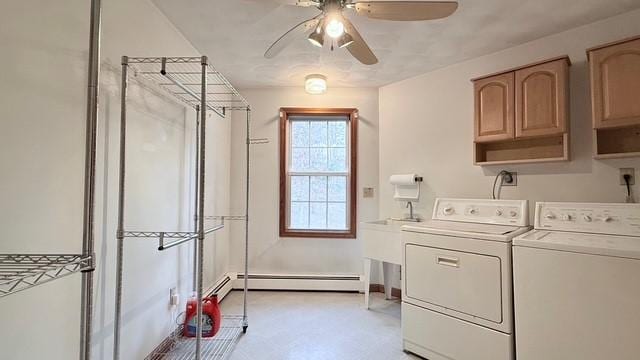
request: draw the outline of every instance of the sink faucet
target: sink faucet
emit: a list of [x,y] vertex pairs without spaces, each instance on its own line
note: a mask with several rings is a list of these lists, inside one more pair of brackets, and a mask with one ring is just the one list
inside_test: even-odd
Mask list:
[[406,207],[409,208],[409,217],[404,220],[413,221],[418,221],[419,219],[415,217],[414,216],[413,209],[413,205],[411,201],[408,201]]

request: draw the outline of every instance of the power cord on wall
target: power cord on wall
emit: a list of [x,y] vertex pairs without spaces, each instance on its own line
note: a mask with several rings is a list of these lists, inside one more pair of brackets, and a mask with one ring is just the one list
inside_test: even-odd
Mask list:
[[630,174],[626,174],[622,176],[626,184],[627,189],[627,193],[626,200],[625,198],[626,203],[633,203],[634,201],[633,197],[631,193],[631,187],[630,182],[631,176]]
[[[513,182],[513,174],[510,172],[505,170],[501,170],[496,176],[492,187],[492,199],[499,199],[500,197],[502,185],[505,183],[509,184]],[[498,188],[498,194],[496,197],[496,185],[498,181],[499,177],[501,179],[500,184]]]

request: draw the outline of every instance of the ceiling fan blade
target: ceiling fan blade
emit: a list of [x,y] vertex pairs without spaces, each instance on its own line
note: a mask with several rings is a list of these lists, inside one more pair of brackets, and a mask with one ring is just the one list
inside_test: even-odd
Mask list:
[[366,65],[372,65],[378,63],[378,59],[377,58],[360,34],[354,26],[347,18],[343,18],[343,23],[345,27],[346,32],[353,37],[354,42],[346,47],[347,49],[357,60]]
[[447,17],[454,13],[458,7],[457,1],[357,1],[352,5],[359,14],[375,19],[401,21],[410,21],[433,20]]
[[[319,5],[319,2],[314,0],[270,0],[268,1],[273,2],[285,5],[301,6],[302,7],[316,6]],[[249,1],[258,2],[263,2],[266,0],[251,0]]]
[[315,29],[319,22],[320,14],[312,19],[306,20],[293,27],[272,44],[267,50],[264,55],[264,57],[270,59],[276,56],[285,48],[292,42],[300,37],[308,34]]

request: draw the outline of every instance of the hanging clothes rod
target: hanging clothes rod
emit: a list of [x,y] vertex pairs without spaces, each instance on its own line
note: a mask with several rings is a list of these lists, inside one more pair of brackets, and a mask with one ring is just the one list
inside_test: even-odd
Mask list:
[[204,216],[204,219],[207,220],[245,220],[247,216],[241,215],[214,215],[212,216]]
[[[161,251],[168,249],[187,242],[198,238],[198,234],[197,232],[192,235],[188,237],[173,241],[169,243],[164,244],[164,237],[162,232],[159,237],[159,243],[158,250]],[[205,235],[224,228],[224,223],[204,231]]]

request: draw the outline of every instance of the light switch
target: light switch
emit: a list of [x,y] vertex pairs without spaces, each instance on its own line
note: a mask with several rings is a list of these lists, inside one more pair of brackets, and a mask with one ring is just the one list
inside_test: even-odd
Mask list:
[[364,187],[363,190],[363,197],[366,198],[373,198],[374,196],[374,188],[372,187]]

